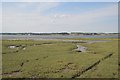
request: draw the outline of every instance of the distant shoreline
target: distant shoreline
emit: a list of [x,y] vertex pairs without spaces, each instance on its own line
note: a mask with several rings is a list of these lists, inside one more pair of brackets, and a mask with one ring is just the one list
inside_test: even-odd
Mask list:
[[77,35],[103,35],[101,36],[108,35],[120,35],[120,33],[88,33],[76,32],[66,33],[68,32],[63,32],[61,33],[0,33],[0,35],[74,35],[72,36]]

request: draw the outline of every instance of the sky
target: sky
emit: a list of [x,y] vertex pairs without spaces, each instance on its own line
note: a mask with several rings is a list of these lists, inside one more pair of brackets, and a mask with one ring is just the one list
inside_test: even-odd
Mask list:
[[2,2],[2,32],[118,32],[118,3],[116,2]]

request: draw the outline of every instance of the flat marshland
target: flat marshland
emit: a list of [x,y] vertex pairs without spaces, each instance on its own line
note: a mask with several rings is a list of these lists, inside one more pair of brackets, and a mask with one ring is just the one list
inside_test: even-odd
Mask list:
[[[77,39],[71,38],[73,39],[48,40],[3,40],[2,43],[2,74],[3,78],[117,78],[118,76],[118,39],[112,38],[113,39],[108,38],[104,39],[93,39],[75,38]],[[78,45],[79,47],[81,49],[78,49]]]

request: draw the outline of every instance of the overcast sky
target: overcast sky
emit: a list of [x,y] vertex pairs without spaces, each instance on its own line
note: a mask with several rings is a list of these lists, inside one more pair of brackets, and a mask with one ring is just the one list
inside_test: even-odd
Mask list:
[[118,3],[112,2],[3,2],[2,5],[2,24],[3,22],[2,32],[118,32]]

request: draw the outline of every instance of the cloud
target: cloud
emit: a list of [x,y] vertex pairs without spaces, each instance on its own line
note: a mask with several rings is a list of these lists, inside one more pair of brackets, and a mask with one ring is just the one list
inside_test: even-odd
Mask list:
[[56,18],[54,19],[57,24],[64,23],[68,24],[69,26],[69,24],[76,25],[89,25],[90,22],[91,24],[96,22],[98,20],[102,20],[106,18],[113,17],[117,16],[118,14],[118,8],[117,7],[119,6],[116,5],[112,5],[114,6],[111,6],[104,8],[96,10],[91,11],[84,13],[76,15],[77,14],[70,15],[72,14],[56,14],[52,16]]
[[[55,3],[50,3],[45,5],[44,3],[39,3],[39,5],[36,5],[36,8],[38,8],[34,11],[29,13],[27,12],[21,11],[21,9],[18,13],[15,9],[15,12],[14,10],[10,12],[8,11],[4,11],[3,18],[3,32],[52,32],[69,31],[96,31],[100,30],[100,32],[105,31],[117,31],[117,27],[118,26],[110,23],[108,23],[110,24],[106,23],[107,24],[100,22],[106,18],[114,17],[117,16],[117,5],[113,5],[105,8],[100,8],[102,9],[95,10],[80,14],[59,14],[55,14],[44,16],[46,15],[40,14],[44,11],[45,11],[50,8],[55,7],[59,4]],[[107,29],[103,30],[103,28],[109,28],[110,30]],[[26,5],[28,6],[32,5],[30,4]],[[24,8],[27,6],[23,6]],[[114,28],[115,26],[116,28]]]
[[40,12],[38,13],[40,14],[45,11],[51,8],[55,7],[59,5],[59,3],[55,2],[24,2],[20,3],[22,2],[17,2],[13,3],[7,2],[9,3],[3,3],[3,11],[7,13],[11,12],[15,12],[16,14],[21,13],[28,13],[28,14],[32,12],[36,13]]

